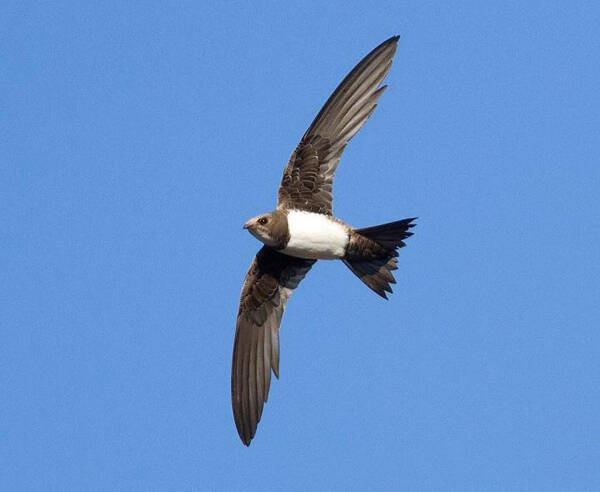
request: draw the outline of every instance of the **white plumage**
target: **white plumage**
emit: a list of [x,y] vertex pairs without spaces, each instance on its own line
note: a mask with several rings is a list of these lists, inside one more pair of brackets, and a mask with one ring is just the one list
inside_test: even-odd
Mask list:
[[309,259],[338,259],[343,257],[349,238],[347,226],[334,220],[326,215],[296,210],[290,210],[287,216],[289,236],[289,240],[282,252],[291,256]]

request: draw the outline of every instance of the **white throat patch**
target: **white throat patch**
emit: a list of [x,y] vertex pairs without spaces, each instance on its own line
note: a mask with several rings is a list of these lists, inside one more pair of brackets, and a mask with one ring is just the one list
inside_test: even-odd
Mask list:
[[326,215],[296,210],[290,210],[287,216],[289,236],[289,240],[282,252],[291,256],[308,259],[338,259],[344,256],[349,237],[347,227],[337,222]]

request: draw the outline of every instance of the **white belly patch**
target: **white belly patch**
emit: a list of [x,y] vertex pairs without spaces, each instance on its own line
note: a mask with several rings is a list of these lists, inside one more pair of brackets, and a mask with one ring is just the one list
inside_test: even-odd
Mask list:
[[282,252],[291,256],[309,259],[338,259],[343,257],[349,239],[347,230],[345,226],[324,215],[310,212],[291,210],[287,214],[288,228],[290,239]]

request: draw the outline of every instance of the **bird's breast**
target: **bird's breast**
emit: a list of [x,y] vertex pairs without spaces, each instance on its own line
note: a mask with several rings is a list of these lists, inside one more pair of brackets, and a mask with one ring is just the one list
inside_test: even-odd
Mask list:
[[338,259],[344,256],[349,237],[348,227],[325,215],[302,211],[290,210],[287,215],[289,239],[285,247],[281,252],[296,257],[310,259]]

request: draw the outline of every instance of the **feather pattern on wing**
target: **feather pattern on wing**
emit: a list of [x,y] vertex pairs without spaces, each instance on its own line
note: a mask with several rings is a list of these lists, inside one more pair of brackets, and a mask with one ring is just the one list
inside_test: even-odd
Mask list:
[[263,406],[267,399],[270,386],[271,369],[279,378],[279,328],[285,305],[291,293],[316,261],[290,257],[265,246],[256,255],[248,271],[242,287],[233,354],[231,380],[232,406],[236,425],[240,438],[248,446],[255,433],[262,414]]
[[278,208],[303,210],[332,216],[332,189],[333,177],[343,151],[347,143],[358,131],[366,121],[377,105],[377,101],[387,86],[379,86],[388,73],[397,45],[398,37],[394,36],[381,44],[366,56],[346,77],[331,95],[306,132],[292,154],[284,171],[278,195]]

